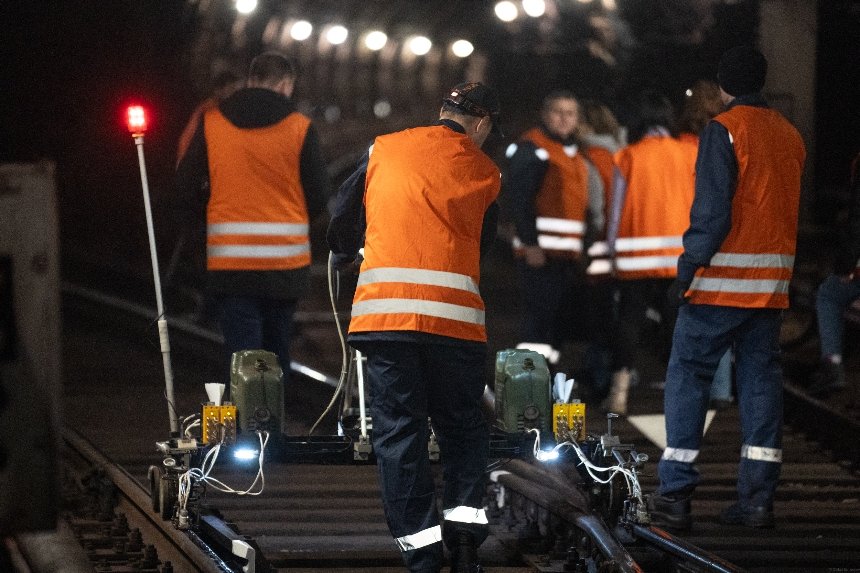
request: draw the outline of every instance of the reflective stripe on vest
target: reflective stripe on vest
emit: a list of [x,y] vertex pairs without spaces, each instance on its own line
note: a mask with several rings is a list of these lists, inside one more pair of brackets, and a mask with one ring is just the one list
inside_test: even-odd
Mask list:
[[782,449],[764,447],[760,446],[752,446],[744,443],[741,450],[741,457],[743,457],[751,460],[775,463],[782,463]]
[[421,548],[442,541],[441,530],[441,526],[437,525],[426,529],[414,534],[404,536],[394,539],[401,552],[409,551]]
[[479,295],[479,289],[471,277],[456,273],[432,270],[405,268],[375,268],[362,272],[358,279],[357,286],[385,282],[398,282],[447,287],[467,291]]
[[618,238],[615,242],[615,248],[616,252],[627,252],[659,249],[673,247],[682,247],[682,236],[676,236],[650,237],[636,237]]
[[662,459],[668,461],[672,461],[684,463],[693,463],[699,454],[699,450],[695,450],[678,448],[667,447],[663,452]]
[[302,237],[308,234],[309,225],[302,223],[246,223],[237,222],[233,223],[216,223],[207,225],[207,231],[209,236],[227,235],[251,235],[274,236],[279,235],[288,236],[293,235]]
[[[210,244],[207,248],[207,257],[212,258],[277,258],[294,257],[310,253],[310,245],[307,240],[308,232],[308,225],[301,223],[235,223],[215,223],[207,226],[207,233],[210,238],[229,235],[234,236],[235,243]],[[287,241],[303,241],[295,244],[253,244],[245,241],[252,241],[256,243],[258,239],[263,237],[270,238],[280,238]]]
[[757,269],[772,269],[781,270],[788,278],[770,278],[752,279],[721,277],[706,277],[698,276],[691,282],[690,291],[696,291],[722,293],[757,294],[765,294],[772,293],[784,295],[788,293],[791,272],[794,262],[794,255],[770,254],[716,253],[710,261],[710,267],[722,267],[752,270]]
[[607,275],[611,273],[612,269],[612,263],[609,257],[610,253],[609,247],[606,241],[597,241],[588,247],[588,254],[591,260],[585,274],[592,276]]
[[[485,325],[485,312],[481,309],[444,302],[401,298],[376,298],[354,303],[351,316],[356,317],[373,314],[394,314],[413,313],[481,325]],[[470,277],[457,273],[420,269],[398,268],[377,268],[367,270],[360,273],[357,286],[369,286],[382,283],[403,283],[426,286],[443,287],[464,291],[480,297],[478,287]]]
[[[661,269],[668,270],[672,273],[676,271],[678,258],[683,250],[682,243],[682,236],[650,237],[634,237],[620,238],[615,241],[616,256],[615,263],[617,271],[644,271]],[[635,253],[645,251],[655,251],[655,250],[664,252],[669,251],[675,251],[670,254],[656,255],[621,255],[621,253]]]
[[484,525],[489,524],[484,509],[480,509],[467,506],[460,506],[443,510],[443,516],[446,521],[455,521],[461,523],[477,524]]

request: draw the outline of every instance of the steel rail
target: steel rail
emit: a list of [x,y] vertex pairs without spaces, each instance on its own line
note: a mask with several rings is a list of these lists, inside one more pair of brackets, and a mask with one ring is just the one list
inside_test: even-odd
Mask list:
[[175,571],[197,570],[203,573],[231,573],[232,569],[215,556],[214,552],[207,552],[185,532],[176,529],[171,522],[164,521],[152,508],[151,496],[141,484],[107,458],[88,441],[74,430],[67,427],[63,431],[63,439],[67,447],[81,458],[91,467],[101,468],[116,487],[120,495],[117,509],[125,514],[129,520],[129,524],[139,528],[144,537],[152,544],[157,538],[166,541],[156,546],[162,559],[171,561]]

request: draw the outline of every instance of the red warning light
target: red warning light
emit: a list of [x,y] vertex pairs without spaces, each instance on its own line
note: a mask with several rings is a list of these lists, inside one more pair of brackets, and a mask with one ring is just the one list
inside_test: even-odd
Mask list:
[[139,105],[133,105],[128,107],[127,114],[127,126],[130,133],[134,136],[141,136],[147,131],[147,124],[145,109]]

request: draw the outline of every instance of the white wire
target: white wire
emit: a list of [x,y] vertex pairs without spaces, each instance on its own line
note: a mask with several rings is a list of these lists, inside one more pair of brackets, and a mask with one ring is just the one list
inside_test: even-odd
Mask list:
[[342,352],[342,364],[341,371],[337,386],[329,403],[309,431],[309,435],[313,434],[316,428],[322,420],[329,412],[335,403],[343,388],[347,375],[349,358],[346,344],[336,306],[336,302],[333,290],[332,271],[333,266],[332,264],[333,254],[330,250],[328,259],[327,270],[328,287],[330,300]]
[[[619,465],[604,467],[594,465],[586,456],[577,443],[572,441],[566,441],[556,445],[553,449],[546,452],[540,449],[540,430],[533,428],[528,431],[535,433],[536,437],[533,448],[533,452],[535,459],[542,462],[548,460],[552,454],[557,454],[562,448],[572,448],[575,452],[585,467],[590,477],[599,483],[606,484],[610,483],[618,473],[622,474],[625,480],[629,495],[636,497],[642,503],[644,503],[641,487],[638,481],[638,477],[634,471]],[[603,479],[594,474],[595,470],[597,472],[612,472],[607,479]]]
[[[182,429],[187,422],[192,419],[201,417],[199,413],[194,413],[192,414],[187,416],[181,420],[180,425],[180,429]],[[188,432],[187,431],[191,426],[190,427],[185,429],[184,432]]]
[[190,430],[194,428],[195,427],[201,426],[201,420],[196,420],[196,421],[185,428],[184,433],[185,436],[190,438]]
[[[179,476],[179,490],[177,498],[181,510],[186,508],[194,482],[205,482],[218,491],[240,495],[259,495],[263,492],[265,485],[265,479],[263,469],[265,447],[269,439],[269,433],[264,431],[256,431],[260,444],[260,449],[258,459],[258,471],[251,485],[243,491],[238,491],[210,475],[219,454],[222,443],[215,444],[205,455],[200,468],[191,468]],[[259,481],[259,489],[254,490]]]

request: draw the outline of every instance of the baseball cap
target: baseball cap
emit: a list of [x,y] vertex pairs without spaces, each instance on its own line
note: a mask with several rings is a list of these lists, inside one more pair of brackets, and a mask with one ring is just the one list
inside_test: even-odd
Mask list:
[[500,109],[497,94],[493,89],[480,82],[465,82],[457,85],[450,90],[443,99],[443,102],[455,106],[467,114],[479,117],[485,117],[489,116],[492,122],[491,132],[503,137],[500,122]]

